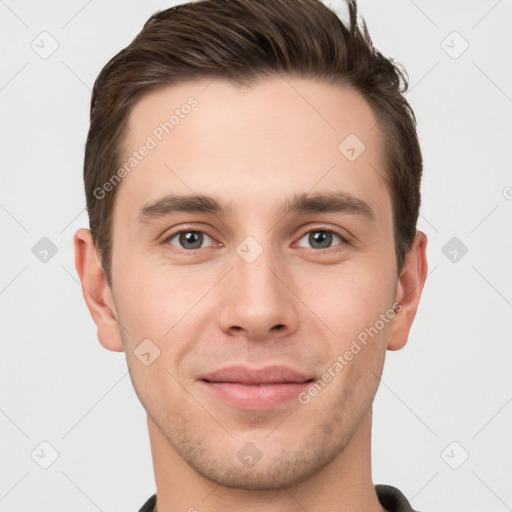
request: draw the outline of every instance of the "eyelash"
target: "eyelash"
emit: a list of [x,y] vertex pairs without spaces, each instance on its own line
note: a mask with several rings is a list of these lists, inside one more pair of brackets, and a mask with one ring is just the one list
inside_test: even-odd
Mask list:
[[[306,235],[316,232],[322,232],[331,233],[339,237],[342,243],[337,245],[350,244],[344,235],[343,235],[341,230],[332,229],[317,227],[304,232],[299,239],[300,241]],[[168,235],[162,240],[162,244],[170,246],[170,242],[173,238],[182,233],[192,232],[197,233],[201,233],[205,234],[213,240],[213,237],[203,230],[183,228]],[[189,250],[185,249],[176,248],[175,246],[171,246],[174,248],[170,250],[180,250],[186,253],[190,253],[192,254],[204,248],[194,249]],[[337,246],[333,246],[323,249],[311,249],[318,251],[326,251]]]

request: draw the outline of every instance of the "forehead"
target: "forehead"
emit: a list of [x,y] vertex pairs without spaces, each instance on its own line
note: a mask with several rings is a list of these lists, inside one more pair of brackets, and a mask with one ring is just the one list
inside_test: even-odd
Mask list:
[[295,77],[273,77],[248,87],[240,87],[225,80],[198,80],[158,88],[147,93],[134,105],[128,120],[128,130],[124,145],[125,152],[122,163],[126,170],[116,202],[133,210],[167,193],[210,194],[238,203],[241,209],[263,208],[297,193],[341,190],[373,204],[377,210],[390,210],[390,200],[384,182],[384,146],[376,115],[361,95],[352,89]]

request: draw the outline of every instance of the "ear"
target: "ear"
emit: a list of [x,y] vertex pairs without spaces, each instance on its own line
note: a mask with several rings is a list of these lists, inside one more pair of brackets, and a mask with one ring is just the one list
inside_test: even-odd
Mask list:
[[77,231],[74,236],[75,264],[81,283],[83,295],[88,308],[97,327],[97,335],[100,342],[106,349],[118,352],[123,351],[123,348],[114,300],[99,259],[91,233],[89,229],[82,228]]
[[395,311],[395,316],[390,324],[390,330],[388,340],[388,350],[398,350],[404,347],[408,340],[409,332],[416,314],[424,284],[427,276],[428,267],[426,254],[427,238],[423,232],[418,231],[414,239],[410,250],[407,254],[405,263],[398,280],[395,301],[400,304]]

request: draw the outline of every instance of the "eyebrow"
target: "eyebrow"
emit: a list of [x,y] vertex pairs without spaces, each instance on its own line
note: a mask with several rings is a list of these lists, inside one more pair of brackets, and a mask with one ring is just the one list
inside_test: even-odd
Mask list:
[[[303,193],[296,193],[282,202],[278,209],[279,214],[284,215],[290,213],[344,213],[360,215],[370,220],[375,220],[375,214],[366,202],[347,193],[341,192],[321,192],[315,194]],[[223,216],[227,216],[234,211],[233,203],[223,202],[212,196],[201,194],[186,195],[168,194],[162,198],[145,204],[139,211],[138,220],[142,223],[177,213],[205,213]]]

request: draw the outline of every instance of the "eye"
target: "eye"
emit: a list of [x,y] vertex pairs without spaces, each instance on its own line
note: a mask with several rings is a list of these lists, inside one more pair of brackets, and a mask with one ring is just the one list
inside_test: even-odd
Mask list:
[[[348,243],[346,239],[338,232],[333,230],[323,229],[315,229],[309,231],[302,236],[301,240],[307,237],[307,241],[315,248],[320,249],[325,249],[330,248],[332,242],[334,237],[338,239],[343,243]],[[298,244],[302,246],[304,245]]]
[[179,248],[191,250],[196,250],[202,248],[202,245],[205,239],[205,237],[211,241],[213,240],[205,233],[201,231],[193,230],[181,230],[170,235],[163,241],[172,245],[176,245],[172,243],[176,238]]
[[[202,248],[205,241],[213,242],[212,238],[204,232],[199,230],[183,229],[167,236],[163,241],[164,244],[168,244],[178,248],[190,251],[198,250]],[[308,247],[301,244],[300,242],[307,237],[307,242],[311,244],[312,248],[317,249],[327,249],[332,246],[333,240],[338,239],[341,245],[348,242],[344,236],[338,231],[327,229],[316,229],[306,232],[299,241],[299,245],[303,247]]]

